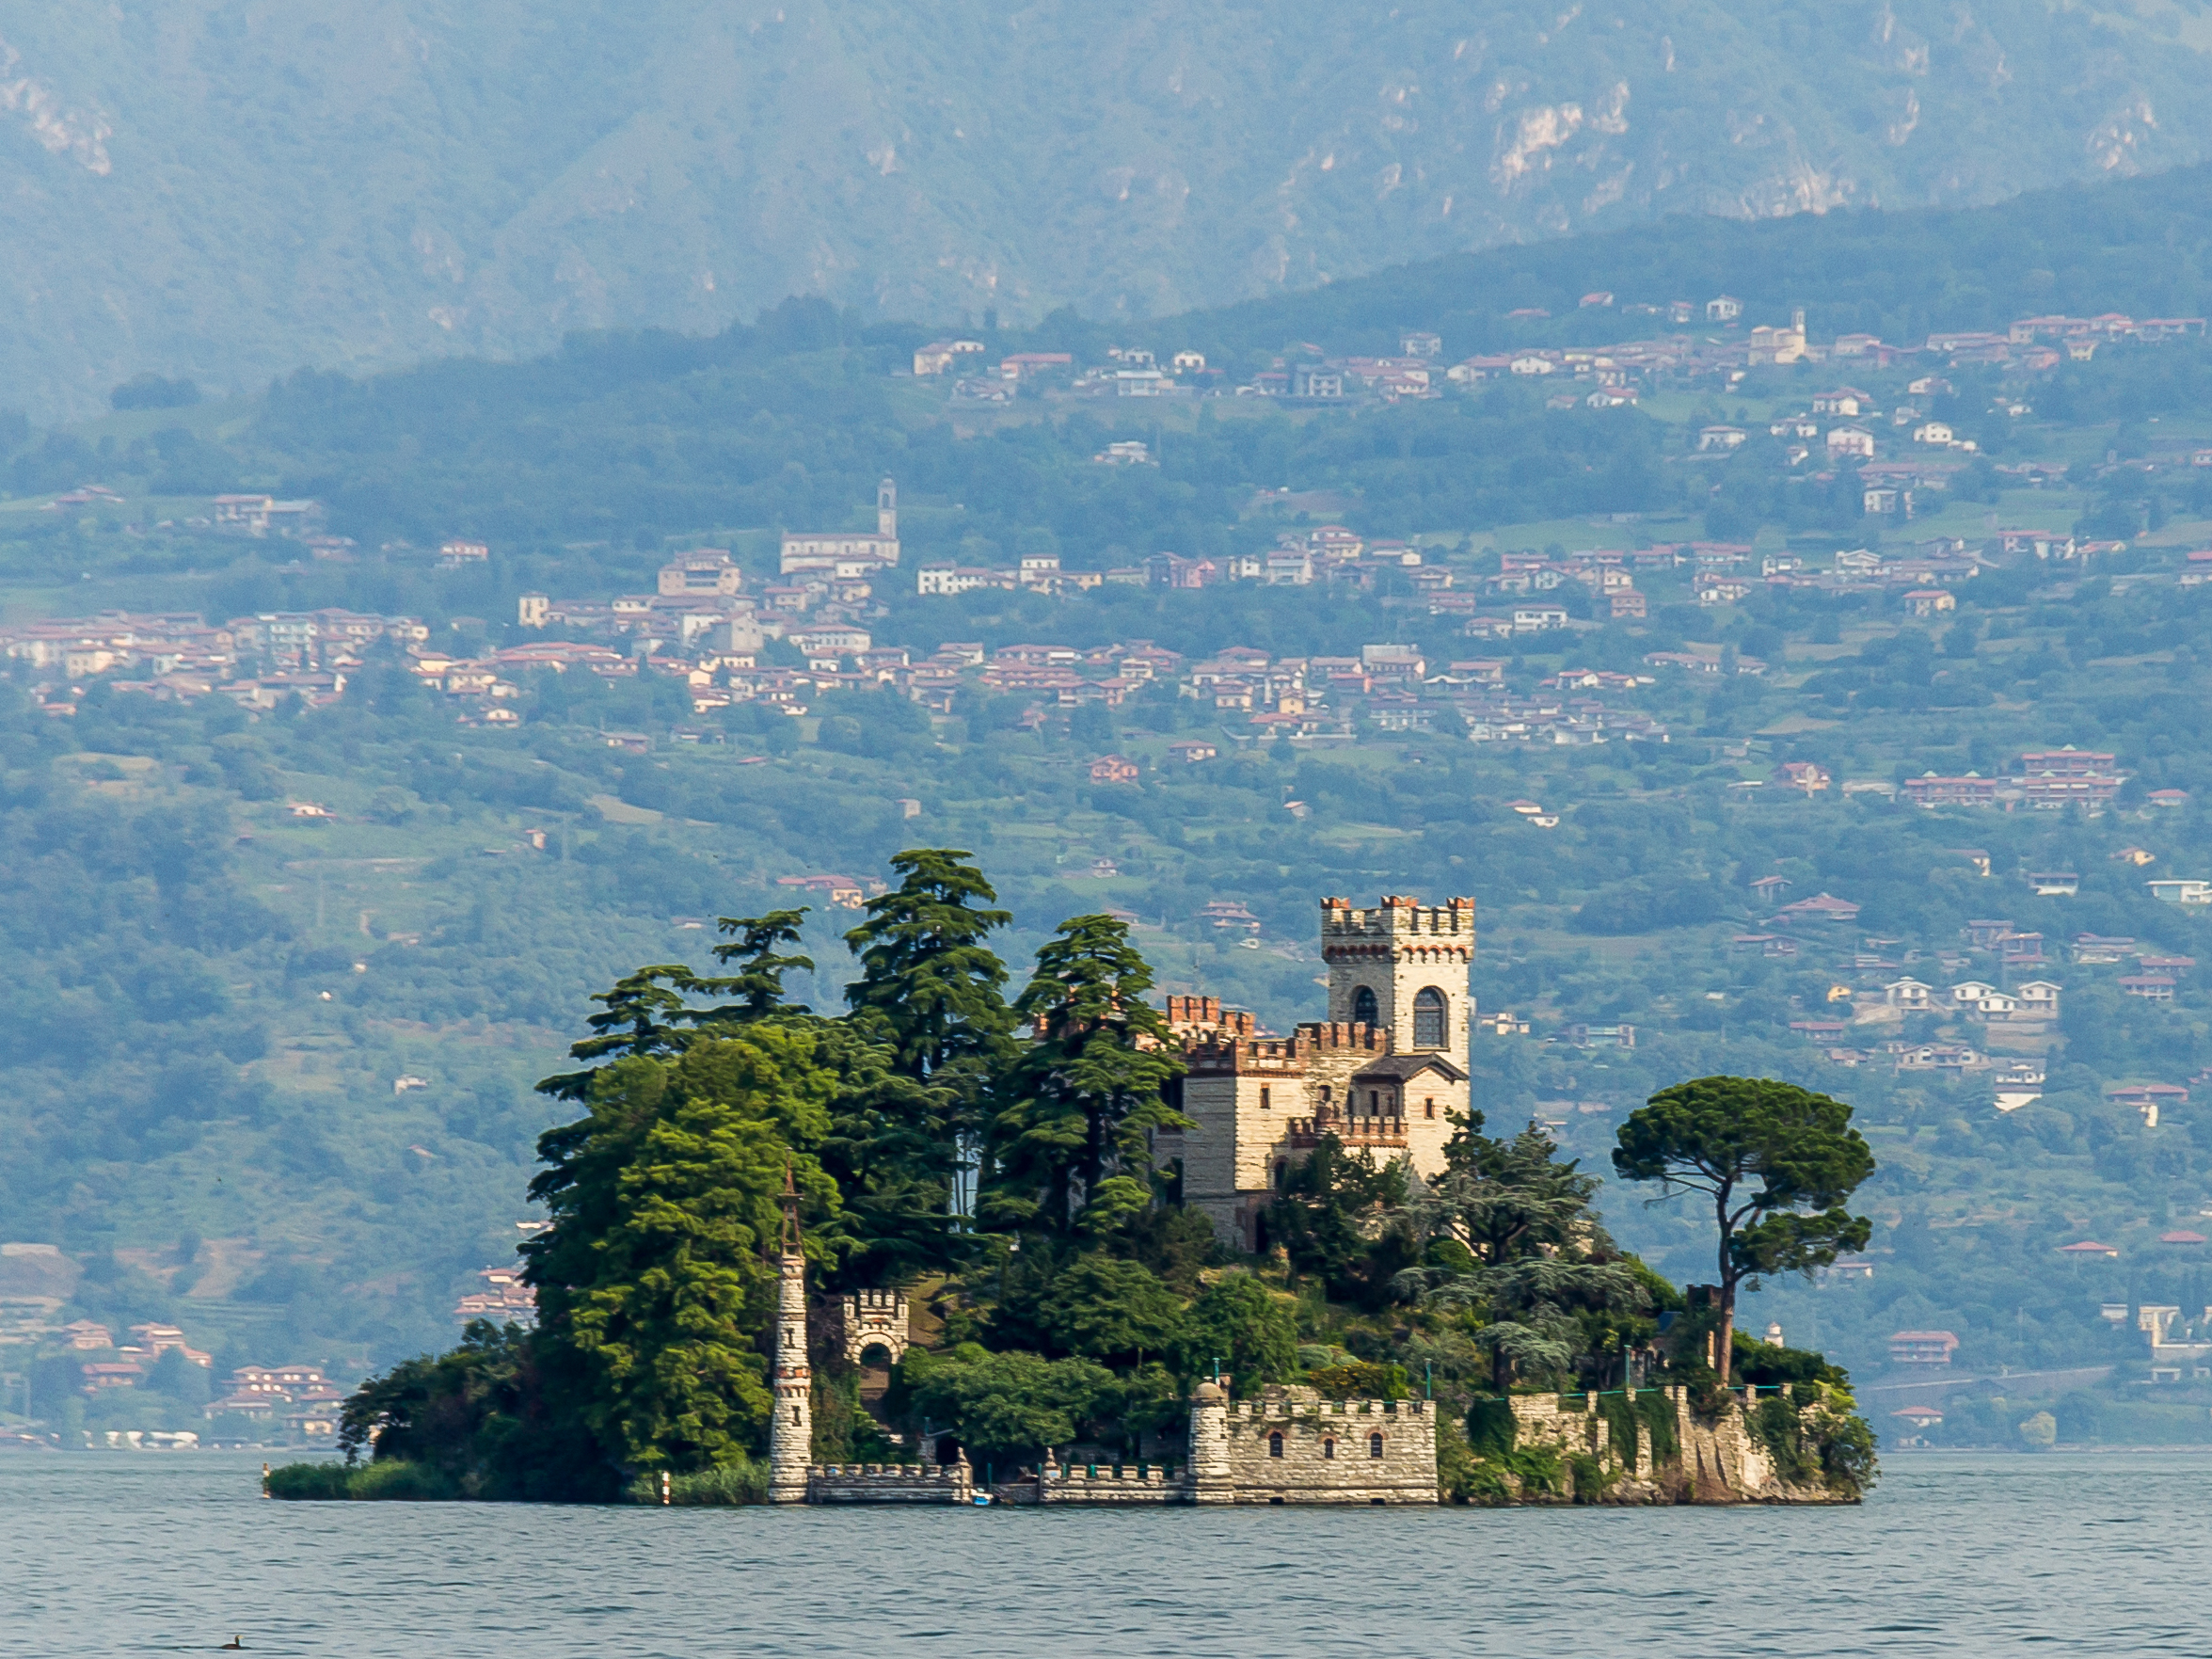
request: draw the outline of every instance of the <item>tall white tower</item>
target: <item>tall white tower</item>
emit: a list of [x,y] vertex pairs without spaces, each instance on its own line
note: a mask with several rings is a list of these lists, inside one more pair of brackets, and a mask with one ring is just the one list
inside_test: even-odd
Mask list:
[[1390,1032],[1393,1053],[1445,1052],[1464,1061],[1474,1007],[1468,981],[1475,944],[1474,900],[1456,897],[1440,906],[1426,906],[1411,897],[1385,896],[1374,909],[1355,910],[1345,898],[1321,900],[1322,949],[1329,974],[1330,1022],[1364,1022]]
[[879,484],[878,500],[878,536],[890,540],[897,540],[897,494],[895,481],[886,475]]
[[804,1254],[796,1189],[788,1165],[780,1246],[779,1299],[772,1379],[774,1403],[771,1435],[769,1496],[772,1503],[797,1503],[805,1501],[811,1451],[811,1373],[808,1360]]

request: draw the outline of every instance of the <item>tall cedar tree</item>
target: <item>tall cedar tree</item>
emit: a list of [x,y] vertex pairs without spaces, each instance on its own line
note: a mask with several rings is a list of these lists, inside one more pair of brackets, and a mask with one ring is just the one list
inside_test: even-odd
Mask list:
[[[735,973],[709,979],[669,964],[640,970],[596,998],[603,1008],[571,1055],[602,1064],[546,1079],[541,1091],[587,1105],[587,1116],[542,1136],[533,1196],[547,1204],[553,1225],[524,1247],[525,1276],[538,1291],[542,1360],[549,1382],[610,1453],[633,1467],[698,1468],[730,1460],[755,1438],[770,1406],[756,1349],[772,1284],[762,1252],[778,1220],[774,1200],[787,1166],[798,1175],[815,1211],[808,1242],[831,1278],[908,1274],[949,1258],[944,1182],[930,1178],[939,1156],[922,1125],[942,1110],[924,1087],[894,1072],[892,1048],[783,1000],[783,975],[810,962],[780,949],[797,938],[803,912],[722,919],[733,941],[715,952]],[[691,1001],[701,995],[730,999],[702,1010]]]
[[1486,1136],[1479,1111],[1461,1122],[1447,1150],[1447,1169],[1408,1204],[1421,1233],[1432,1238],[1457,1238],[1472,1252],[1475,1266],[1466,1272],[1429,1266],[1400,1275],[1406,1288],[1422,1288],[1431,1305],[1474,1308],[1484,1320],[1473,1340],[1490,1353],[1493,1390],[1504,1396],[1519,1370],[1571,1371],[1586,1352],[1591,1327],[1616,1316],[1641,1312],[1650,1300],[1639,1268],[1617,1259],[1592,1204],[1600,1182],[1558,1157],[1555,1143],[1533,1125],[1510,1140]]
[[946,1096],[944,1113],[915,1129],[938,1147],[937,1170],[949,1187],[972,1162],[984,1127],[991,1079],[1011,1058],[1014,1017],[1003,997],[1007,969],[984,940],[1011,920],[1011,912],[989,908],[996,893],[964,850],[914,849],[896,853],[889,862],[901,878],[899,888],[867,901],[867,920],[844,936],[860,962],[862,976],[845,991],[857,1024],[871,1035],[885,1035],[895,1050],[898,1073]]
[[1868,1144],[1850,1124],[1852,1108],[1830,1097],[1774,1079],[1709,1076],[1663,1090],[1621,1125],[1612,1163],[1623,1179],[1661,1182],[1663,1193],[1690,1190],[1711,1200],[1718,1228],[1720,1328],[1716,1369],[1725,1383],[1731,1374],[1734,1306],[1740,1283],[1763,1274],[1813,1271],[1845,1251],[1862,1250],[1870,1236],[1870,1222],[1844,1209],[1853,1192],[1876,1166]]
[[1032,1023],[1036,1039],[1019,1054],[1008,1076],[1011,1101],[991,1124],[982,1220],[994,1228],[1037,1229],[1064,1238],[1096,1234],[1143,1208],[1152,1200],[1150,1131],[1193,1126],[1162,1099],[1162,1087],[1183,1072],[1163,1019],[1144,999],[1154,977],[1122,922],[1105,915],[1071,917],[1038,952],[1036,974],[1014,1007],[1017,1014]]
[[730,1035],[702,1034],[674,1057],[626,1056],[595,1071],[584,1094],[589,1115],[540,1138],[541,1171],[530,1193],[548,1207],[552,1225],[523,1247],[526,1278],[536,1291],[544,1362],[581,1420],[612,1453],[635,1469],[690,1471],[732,1461],[754,1442],[772,1406],[755,1340],[773,1278],[764,1253],[780,1220],[777,1200],[788,1167],[820,1212],[836,1213],[839,1190],[816,1154],[829,1137],[837,1077],[814,1065],[811,1035],[761,1020]]

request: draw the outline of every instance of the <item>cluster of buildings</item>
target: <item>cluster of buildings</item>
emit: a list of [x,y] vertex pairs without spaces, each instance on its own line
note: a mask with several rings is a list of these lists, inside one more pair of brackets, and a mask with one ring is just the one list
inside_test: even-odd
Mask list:
[[460,1296],[452,1316],[464,1324],[482,1318],[499,1324],[534,1325],[536,1313],[533,1290],[522,1280],[519,1268],[512,1267],[489,1267],[479,1270],[476,1276],[483,1283],[484,1289]]
[[241,1418],[257,1425],[280,1426],[294,1436],[311,1440],[334,1440],[346,1394],[327,1380],[317,1365],[294,1364],[274,1366],[246,1365],[232,1372],[226,1394],[208,1402],[204,1412],[211,1422],[226,1417]]
[[406,649],[420,648],[429,636],[428,627],[413,617],[375,615],[330,608],[309,613],[266,613],[210,625],[199,613],[107,613],[0,627],[0,656],[57,678],[38,685],[42,706],[56,716],[75,713],[73,698],[53,695],[60,684],[112,674],[117,693],[187,701],[212,694],[225,694],[248,707],[268,709],[293,694],[315,707],[342,696],[348,674],[361,667],[370,649],[386,639]]
[[1274,659],[1253,647],[1232,647],[1189,667],[1178,694],[1208,705],[1253,737],[1348,734],[1354,711],[1382,731],[1435,732],[1440,720],[1456,716],[1471,742],[1585,745],[1615,741],[1669,742],[1667,729],[1645,713],[1611,708],[1598,697],[1569,694],[1601,685],[1622,691],[1651,682],[1647,678],[1573,671],[1554,677],[1530,694],[1504,687],[1504,659],[1457,659],[1435,670],[1417,645],[1392,643],[1364,646],[1360,656]]
[[[1899,786],[1905,799],[1924,808],[1957,807],[2013,810],[2059,810],[2072,806],[2095,814],[2114,802],[2128,775],[2117,770],[2114,753],[2085,751],[2067,745],[2059,750],[2023,753],[2017,775],[1986,778],[1973,772],[1951,777],[1930,772]],[[2183,791],[2160,791],[2179,798],[2171,804],[2181,805],[2188,799]]]
[[[1678,329],[1698,326],[1719,332],[1671,333],[1588,347],[1530,346],[1444,362],[1444,342],[1431,331],[1402,330],[1396,357],[1332,355],[1315,344],[1296,348],[1233,388],[1222,371],[1187,347],[1164,358],[1146,347],[1112,346],[1098,364],[1078,364],[1071,352],[1014,352],[990,366],[982,341],[951,338],[933,341],[913,354],[915,375],[949,377],[956,400],[1007,404],[1042,380],[1054,396],[1188,398],[1228,394],[1315,404],[1435,397],[1447,386],[1470,387],[1503,377],[1573,384],[1549,398],[1553,407],[1629,407],[1661,374],[1718,375],[1733,383],[1757,366],[1854,362],[1885,369],[1902,363],[1938,367],[1994,363],[2033,373],[2093,358],[2099,346],[2121,341],[2156,343],[2204,335],[2204,318],[2134,319],[2115,312],[2090,318],[2044,316],[2016,319],[2006,330],[1932,332],[1917,344],[1889,343],[1871,334],[1852,331],[1824,343],[1809,339],[1803,309],[1793,311],[1789,323],[1743,326],[1744,303],[1733,296],[1616,306],[1611,293],[1585,295],[1581,307],[1647,317]],[[1508,321],[1533,327],[1550,319],[1549,311],[1524,307],[1508,313]],[[1914,441],[1940,448],[1973,446],[1948,434],[1916,434]],[[1848,439],[1831,454],[1861,454]]]

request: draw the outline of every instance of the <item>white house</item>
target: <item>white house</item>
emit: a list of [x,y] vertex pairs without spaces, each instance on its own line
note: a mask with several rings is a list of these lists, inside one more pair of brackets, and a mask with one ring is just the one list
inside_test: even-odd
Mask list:
[[1698,435],[1698,451],[1732,450],[1745,442],[1747,435],[1742,428],[1726,425],[1711,425],[1701,428]]
[[1908,976],[1890,982],[1884,987],[1886,1004],[1889,1007],[1908,1011],[1925,1010],[1929,1007],[1932,987]]
[[2151,880],[2146,885],[2153,898],[2164,902],[2194,905],[2212,904],[2212,881],[2193,879]]
[[1872,434],[1860,427],[1845,425],[1829,429],[1825,439],[1826,447],[1831,459],[1842,455],[1853,455],[1871,459],[1875,452],[1875,443]]
[[1947,423],[1931,420],[1914,429],[1912,436],[1916,443],[1935,447],[1950,447],[1954,441],[1953,429]]
[[2035,981],[2016,987],[2017,1016],[2024,1019],[2055,1020],[2060,1017],[2060,999],[2062,987],[2053,982]]

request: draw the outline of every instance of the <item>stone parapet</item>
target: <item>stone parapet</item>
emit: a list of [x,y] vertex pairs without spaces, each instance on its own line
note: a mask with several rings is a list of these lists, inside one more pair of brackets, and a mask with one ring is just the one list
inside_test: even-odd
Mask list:
[[905,1464],[810,1465],[806,1471],[805,1500],[815,1504],[966,1504],[972,1502],[976,1490],[971,1468],[964,1460],[947,1465]]
[[1047,1465],[1035,1481],[1036,1502],[1044,1505],[1068,1504],[1154,1505],[1192,1503],[1193,1495],[1187,1470],[1172,1475],[1159,1465],[1106,1467],[1091,1465]]

